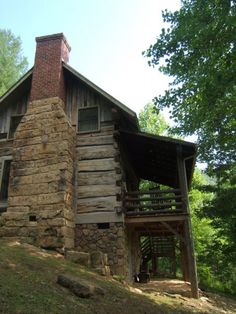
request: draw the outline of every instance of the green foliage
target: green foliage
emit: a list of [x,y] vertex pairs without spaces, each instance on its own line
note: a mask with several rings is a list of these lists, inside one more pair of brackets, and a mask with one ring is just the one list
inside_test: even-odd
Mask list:
[[26,58],[22,56],[21,42],[20,38],[13,35],[10,30],[0,29],[0,96],[18,80],[25,72],[27,68],[28,64]]
[[211,184],[201,181],[202,175],[195,173],[192,190],[190,194],[190,200],[198,260],[200,279],[206,286],[236,294],[236,280],[235,276],[236,264],[236,171],[236,81],[235,71],[236,65],[236,0],[182,0],[180,10],[175,12],[164,11],[162,17],[167,26],[161,32],[156,41],[144,54],[149,60],[149,65],[158,66],[160,71],[172,78],[172,83],[164,95],[154,98],[158,109],[169,108],[176,126],[171,130],[181,135],[189,135],[196,134],[198,138],[200,160],[208,163],[208,173],[215,177]]
[[182,6],[180,10],[172,13],[165,10],[163,14],[163,20],[167,23],[167,27],[163,29],[157,40],[144,54],[149,60],[149,65],[158,66],[160,71],[174,79],[164,95],[154,98],[159,110],[166,107],[171,108],[172,116],[177,125],[173,131],[179,134],[186,135],[198,134],[200,158],[208,163],[209,169],[217,168],[230,165],[235,160],[236,140],[235,142],[236,128],[236,78],[235,74],[236,62],[236,1],[222,0],[182,0]]
[[150,104],[145,105],[143,109],[140,111],[139,118],[139,123],[141,131],[152,134],[161,135],[166,135],[168,127],[168,125],[164,118],[157,110],[154,104],[152,103],[148,103]]
[[195,171],[191,192],[189,196],[190,200],[193,229],[198,265],[198,272],[200,283],[200,287],[229,293],[236,294],[236,275],[234,275],[236,271],[236,255],[235,240],[236,236],[235,232],[236,228],[235,201],[235,192],[236,188],[229,179],[227,183],[224,179],[220,185],[218,181],[211,180],[199,171]]

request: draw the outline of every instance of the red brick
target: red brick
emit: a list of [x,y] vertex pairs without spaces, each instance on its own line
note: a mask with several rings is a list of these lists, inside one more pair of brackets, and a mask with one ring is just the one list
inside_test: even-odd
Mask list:
[[62,62],[68,63],[69,57],[70,47],[67,42],[66,39],[62,33],[51,35],[36,38],[37,46],[36,48],[35,61],[33,72],[33,77],[31,91],[31,101],[38,100],[46,98],[54,97],[58,97],[65,101],[65,87],[63,71],[62,66]]

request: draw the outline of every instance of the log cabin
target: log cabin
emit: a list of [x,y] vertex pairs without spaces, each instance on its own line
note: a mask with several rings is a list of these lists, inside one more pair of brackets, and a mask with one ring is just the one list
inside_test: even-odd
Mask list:
[[[41,247],[64,251],[73,249],[82,252],[100,251],[107,254],[109,266],[113,274],[123,275],[131,280],[139,271],[151,265],[153,274],[158,274],[161,258],[171,259],[171,271],[173,275],[176,270],[176,251],[178,247],[183,278],[191,283],[192,297],[198,297],[197,279],[189,208],[188,195],[196,157],[196,146],[192,143],[167,137],[150,135],[140,131],[136,114],[131,110],[68,65],[70,46],[62,33],[36,38],[36,50],[34,66],[13,86],[0,98],[0,236],[9,237],[18,237]],[[140,190],[140,180],[146,180],[156,183],[156,189]]]

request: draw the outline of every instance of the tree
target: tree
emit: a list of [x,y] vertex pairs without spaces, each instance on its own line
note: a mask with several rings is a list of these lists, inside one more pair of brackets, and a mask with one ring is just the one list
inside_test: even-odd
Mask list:
[[152,103],[148,103],[150,104],[145,105],[143,109],[140,112],[139,117],[139,121],[140,129],[144,132],[150,133],[151,134],[162,135],[166,135],[168,127],[168,125],[163,116],[159,113],[157,113],[156,106]]
[[185,135],[197,134],[199,147],[200,159],[208,163],[208,170],[227,170],[235,163],[236,139],[236,77],[235,73],[236,63],[236,0],[182,0],[180,10],[172,13],[166,10],[162,13],[163,19],[168,26],[163,29],[157,40],[144,54],[149,60],[149,65],[159,67],[160,71],[173,78],[169,88],[163,96],[155,97],[155,103],[159,109],[170,108],[173,120],[177,123],[174,132]]
[[22,55],[21,42],[20,38],[14,36],[10,30],[0,29],[0,96],[18,80],[26,71],[28,64],[27,59]]

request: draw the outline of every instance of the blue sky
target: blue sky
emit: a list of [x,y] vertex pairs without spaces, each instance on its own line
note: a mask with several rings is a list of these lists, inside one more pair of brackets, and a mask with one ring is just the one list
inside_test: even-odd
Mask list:
[[142,55],[142,51],[148,48],[150,44],[154,42],[162,27],[161,10],[167,8],[171,10],[178,9],[180,1],[176,0],[69,0],[0,0],[0,28],[8,28],[16,35],[21,37],[24,56],[28,57],[29,67],[33,65],[35,49],[35,37],[63,32],[72,48],[69,64],[86,77],[132,109],[137,112],[157,95],[163,92],[168,85],[168,79],[159,73],[157,69],[148,67],[147,61]]

